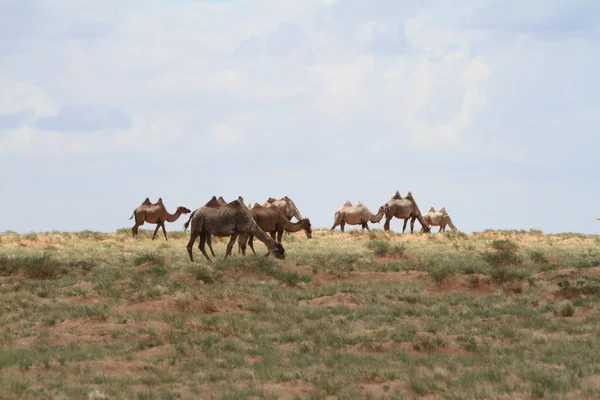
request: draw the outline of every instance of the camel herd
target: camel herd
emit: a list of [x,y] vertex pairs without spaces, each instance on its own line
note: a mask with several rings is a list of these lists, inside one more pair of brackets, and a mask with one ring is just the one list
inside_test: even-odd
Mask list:
[[[187,245],[187,250],[191,261],[194,261],[192,251],[196,239],[200,238],[198,247],[207,260],[211,261],[205,249],[206,244],[214,258],[211,240],[212,236],[230,238],[226,251],[225,257],[230,255],[237,239],[240,253],[245,256],[247,244],[255,255],[253,243],[254,238],[264,243],[270,255],[283,260],[285,251],[281,243],[283,232],[296,232],[304,230],[308,239],[312,237],[311,220],[303,217],[293,201],[287,196],[280,199],[270,198],[262,204],[246,205],[241,196],[229,203],[220,197],[213,196],[204,206],[191,212],[187,207],[179,206],[174,214],[168,213],[160,197],[157,203],[152,203],[148,198],[134,210],[131,220],[135,216],[135,224],[132,228],[132,236],[137,236],[138,227],[146,222],[156,224],[152,240],[156,237],[158,231],[161,226],[166,240],[165,222],[174,222],[183,214],[191,214],[188,221],[184,223],[184,231],[190,226],[190,239]],[[343,233],[345,225],[359,225],[364,229],[369,230],[368,222],[378,223],[385,217],[384,230],[389,231],[391,218],[404,219],[402,233],[404,233],[409,219],[412,234],[415,220],[420,222],[423,232],[430,232],[431,226],[438,226],[440,231],[445,231],[447,225],[454,231],[458,231],[444,207],[437,212],[433,207],[423,215],[410,191],[404,198],[398,191],[374,214],[361,202],[355,205],[348,201],[335,213],[332,231],[339,225]],[[298,222],[290,222],[294,217]]]

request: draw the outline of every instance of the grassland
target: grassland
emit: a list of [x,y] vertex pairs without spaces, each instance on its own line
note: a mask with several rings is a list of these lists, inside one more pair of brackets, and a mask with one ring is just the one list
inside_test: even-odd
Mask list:
[[546,235],[538,231],[488,231],[472,234],[398,234],[316,231],[309,241],[302,233],[285,236],[286,260],[281,262],[268,257],[233,257],[223,261],[224,241],[214,242],[218,260],[209,265],[195,247],[198,262],[190,263],[185,249],[187,234],[169,231],[170,239],[151,241],[147,231],[140,231],[140,239],[132,239],[127,228],[110,234],[89,231],[18,234],[10,232],[0,233],[0,397],[8,399],[158,399],[393,398],[600,398],[600,237],[574,234]]

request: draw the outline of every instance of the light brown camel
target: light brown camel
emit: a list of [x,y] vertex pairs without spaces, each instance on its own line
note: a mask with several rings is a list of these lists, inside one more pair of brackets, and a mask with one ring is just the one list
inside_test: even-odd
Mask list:
[[261,205],[264,207],[270,207],[274,206],[279,208],[283,213],[288,220],[291,220],[294,216],[298,222],[303,219],[301,214],[292,199],[285,195],[282,199],[275,199],[271,197],[265,202]]
[[[293,223],[287,219],[283,213],[276,207],[266,207],[256,204],[250,211],[250,213],[260,228],[265,232],[271,235],[271,237],[281,244],[283,231],[294,233],[303,229],[308,239],[312,238],[312,232],[310,220],[308,218],[302,219],[299,222]],[[248,239],[248,244],[255,255],[256,253],[253,244],[253,235],[250,235]],[[238,239],[239,248],[244,251],[242,242]]]
[[368,222],[375,223],[379,223],[384,215],[384,208],[382,205],[376,214],[371,213],[369,209],[361,202],[359,201],[357,205],[353,206],[348,200],[334,215],[334,223],[330,230],[334,230],[339,225],[343,233],[344,231],[345,224],[352,225],[361,225],[364,232],[364,229],[370,230],[368,226]]
[[439,226],[439,232],[445,232],[446,226],[449,226],[452,231],[455,232],[459,231],[454,225],[449,215],[444,207],[437,212],[432,206],[427,213],[423,214],[423,218],[425,221],[428,227]]
[[267,246],[269,253],[278,258],[283,259],[285,252],[284,247],[260,229],[245,205],[237,200],[232,201],[232,202],[218,208],[204,207],[198,209],[196,214],[191,221],[191,226],[190,230],[191,234],[187,247],[188,253],[191,261],[193,261],[192,249],[196,238],[200,237],[199,249],[207,260],[211,261],[205,250],[205,245],[208,235],[212,235],[222,237],[231,237],[227,246],[225,257],[229,256],[237,238],[242,245],[242,250],[244,255],[246,245],[249,235],[253,235]]
[[152,238],[154,240],[159,228],[161,227],[164,234],[165,240],[167,240],[167,235],[164,223],[167,222],[174,222],[179,218],[181,214],[191,213],[189,209],[183,206],[177,207],[175,214],[170,214],[166,209],[162,201],[162,198],[159,198],[158,202],[153,205],[147,197],[142,204],[134,210],[132,216],[128,219],[132,219],[135,215],[135,224],[132,228],[132,233],[133,237],[136,237],[138,232],[138,227],[142,225],[146,222],[157,225]]
[[390,220],[394,217],[405,220],[404,221],[402,233],[404,234],[408,220],[411,219],[411,234],[414,230],[414,223],[415,219],[418,219],[422,226],[423,231],[430,232],[430,229],[427,225],[422,216],[418,206],[410,191],[405,198],[402,198],[399,192],[397,191],[384,206],[384,211],[386,219],[384,225],[384,231],[390,231]]

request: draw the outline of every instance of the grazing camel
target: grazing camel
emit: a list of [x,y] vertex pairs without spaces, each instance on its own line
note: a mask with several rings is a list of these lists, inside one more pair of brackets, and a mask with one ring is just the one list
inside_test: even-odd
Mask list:
[[437,212],[432,206],[427,213],[423,214],[423,218],[425,221],[428,227],[439,226],[439,232],[445,232],[446,226],[449,226],[452,231],[455,232],[459,231],[453,224],[450,216],[444,207]]
[[[261,230],[271,235],[272,238],[277,240],[278,244],[282,242],[282,236],[284,231],[293,233],[302,230],[304,230],[308,239],[312,238],[312,232],[310,220],[306,218],[294,223],[290,222],[280,210],[276,207],[266,207],[256,204],[250,211],[250,213]],[[248,239],[248,244],[255,255],[256,253],[253,244],[253,235],[251,234]],[[244,253],[243,243],[238,239],[239,249]]]
[[404,234],[408,220],[411,219],[411,234],[414,230],[414,223],[415,219],[418,219],[422,226],[423,231],[430,232],[430,229],[424,220],[419,209],[419,208],[410,191],[405,198],[402,198],[397,190],[396,194],[384,205],[384,211],[386,219],[384,225],[384,231],[390,231],[390,220],[394,217],[401,219],[404,219],[404,223],[402,232]]
[[363,233],[365,228],[369,231],[368,222],[375,223],[379,223],[384,215],[384,208],[382,205],[376,214],[371,213],[369,209],[361,202],[359,201],[357,205],[353,206],[348,200],[334,215],[334,223],[330,230],[334,230],[339,225],[343,233],[344,231],[345,224],[354,225],[361,225]]
[[140,206],[134,210],[132,216],[128,219],[132,219],[135,215],[135,224],[132,228],[132,233],[133,237],[136,237],[138,232],[138,227],[142,225],[146,222],[157,225],[152,238],[154,240],[159,228],[161,227],[164,234],[165,240],[167,240],[167,235],[164,223],[167,222],[174,222],[179,218],[181,214],[191,213],[189,209],[183,206],[177,207],[175,214],[169,214],[164,205],[163,206],[162,198],[159,198],[158,202],[153,205],[147,197]]
[[262,204],[263,207],[270,207],[274,206],[280,209],[288,220],[291,220],[294,216],[298,222],[303,219],[302,216],[293,201],[287,196],[282,197],[284,198],[279,199],[275,199],[270,197],[267,201]]
[[242,245],[243,254],[245,254],[246,243],[249,235],[253,235],[267,246],[269,253],[278,258],[283,259],[285,251],[282,245],[263,232],[253,218],[246,206],[237,200],[232,201],[232,202],[218,208],[204,207],[198,209],[196,214],[191,221],[190,235],[190,239],[187,246],[187,250],[191,261],[193,261],[192,249],[196,238],[200,237],[199,249],[209,262],[211,260],[205,250],[205,245],[207,238],[211,235],[222,237],[231,237],[227,246],[225,257],[229,256],[237,238]]

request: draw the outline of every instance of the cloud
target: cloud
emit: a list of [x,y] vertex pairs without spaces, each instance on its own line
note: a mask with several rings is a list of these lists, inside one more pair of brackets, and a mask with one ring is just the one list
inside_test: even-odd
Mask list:
[[64,107],[55,115],[39,117],[36,122],[36,127],[42,130],[72,132],[86,132],[107,129],[128,129],[132,127],[131,119],[129,115],[119,108],[102,105],[86,105],[84,106],[70,106]]
[[[53,209],[64,207],[57,199],[71,195],[87,204],[98,205],[97,199],[73,189],[82,177],[68,172],[71,164],[97,183],[97,196],[110,192],[114,199],[114,213],[64,222],[67,227],[112,230],[127,222],[119,219],[148,195],[146,191],[192,208],[219,194],[260,202],[269,197],[291,196],[317,227],[330,225],[331,215],[345,200],[362,201],[374,210],[397,190],[413,192],[423,208],[446,206],[465,231],[498,227],[539,227],[556,231],[596,229],[583,222],[596,206],[592,201],[600,195],[590,184],[599,178],[594,162],[600,139],[596,133],[599,85],[593,79],[600,59],[597,4],[580,0],[568,4],[557,0],[527,2],[491,0],[456,3],[435,1],[349,0],[166,1],[110,1],[76,4],[71,1],[11,0],[0,3],[0,159],[11,159],[11,170],[2,174],[3,186],[10,183],[15,195],[0,199],[0,206],[17,211],[2,222],[6,229],[62,229],[61,220],[41,227],[35,206],[20,210],[26,200],[43,194]],[[562,208],[561,189],[578,199],[578,206],[555,224],[534,207]],[[35,188],[40,178],[22,171],[27,168],[41,170],[54,183]]]
[[33,119],[35,115],[33,109],[28,109],[16,113],[4,114],[0,114],[0,130],[6,130],[10,129],[12,130],[17,129],[22,127]]

